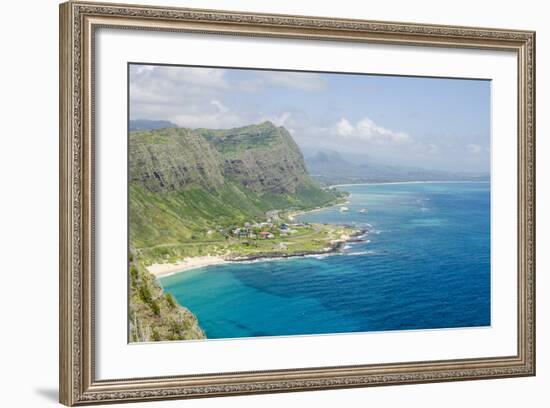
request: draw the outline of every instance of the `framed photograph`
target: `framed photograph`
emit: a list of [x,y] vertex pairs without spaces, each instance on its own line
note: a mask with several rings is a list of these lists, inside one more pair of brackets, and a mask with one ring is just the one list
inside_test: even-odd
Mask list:
[[67,405],[183,398],[525,376],[535,375],[535,32],[525,31],[127,5],[70,2],[60,5],[60,401]]

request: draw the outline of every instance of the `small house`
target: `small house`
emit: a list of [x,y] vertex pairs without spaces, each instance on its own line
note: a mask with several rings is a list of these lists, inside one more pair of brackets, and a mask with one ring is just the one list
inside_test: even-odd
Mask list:
[[260,237],[264,239],[269,239],[274,237],[272,233],[265,231],[263,231],[259,233]]

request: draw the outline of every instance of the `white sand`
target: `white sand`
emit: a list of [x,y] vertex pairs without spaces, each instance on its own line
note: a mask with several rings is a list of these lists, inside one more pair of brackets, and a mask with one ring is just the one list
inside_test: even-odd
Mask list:
[[148,271],[157,277],[175,273],[208,266],[213,265],[222,264],[227,262],[220,256],[202,256],[200,257],[196,257],[186,258],[172,264],[167,263],[163,264],[154,264],[146,268]]

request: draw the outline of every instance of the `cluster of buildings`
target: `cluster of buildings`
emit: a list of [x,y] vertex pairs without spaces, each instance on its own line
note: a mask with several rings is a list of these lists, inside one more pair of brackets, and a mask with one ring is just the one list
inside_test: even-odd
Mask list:
[[231,236],[240,238],[259,239],[272,239],[277,236],[294,234],[299,231],[290,227],[296,227],[305,226],[305,224],[301,223],[290,224],[284,223],[277,224],[270,221],[266,222],[256,223],[253,224],[246,222],[243,227],[238,227],[231,230],[230,231]]

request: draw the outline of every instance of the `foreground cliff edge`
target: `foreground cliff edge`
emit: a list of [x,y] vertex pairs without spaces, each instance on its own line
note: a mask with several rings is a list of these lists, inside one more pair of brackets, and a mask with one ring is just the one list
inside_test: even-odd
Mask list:
[[316,209],[345,202],[346,194],[319,186],[308,174],[302,154],[287,129],[265,122],[260,124],[223,130],[170,128],[129,132],[129,213],[131,258],[130,263],[130,341],[149,341],[195,339],[206,338],[195,316],[187,309],[178,305],[172,296],[164,293],[155,278],[146,268],[154,265],[186,263],[199,267],[208,265],[202,261],[238,261],[270,257],[285,257],[327,253],[339,250],[343,243],[358,237],[364,232],[348,226],[295,223],[291,213]]
[[205,339],[206,337],[195,316],[186,308],[180,306],[172,295],[164,293],[155,278],[142,267],[137,259],[131,253],[129,263],[129,272],[130,276],[129,283],[129,342],[146,342],[168,340],[190,340]]

